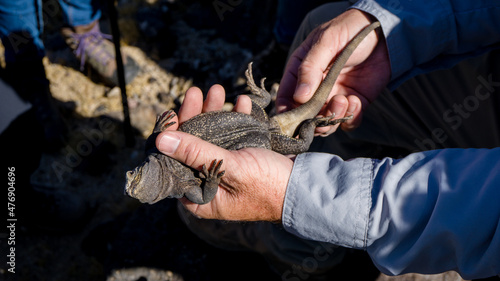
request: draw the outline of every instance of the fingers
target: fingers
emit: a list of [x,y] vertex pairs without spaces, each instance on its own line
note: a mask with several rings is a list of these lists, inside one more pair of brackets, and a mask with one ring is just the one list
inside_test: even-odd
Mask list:
[[[321,115],[327,116],[331,116],[335,113],[335,118],[340,118],[346,116],[347,108],[348,110],[349,104],[348,100],[345,96],[339,95],[335,96],[334,95],[325,109],[325,113]],[[326,127],[320,127],[316,128],[316,133],[323,135],[328,135],[336,131],[339,126],[337,123],[337,125]]]
[[291,109],[290,107],[294,105],[290,101],[299,105],[304,103],[310,99],[324,77],[329,65],[336,54],[335,42],[339,40],[334,40],[331,32],[325,32],[325,27],[320,27],[315,29],[297,49],[293,53],[285,69],[285,72],[278,92],[277,105],[278,112]]
[[337,55],[337,50],[333,48],[336,40],[332,37],[330,32],[324,32],[325,28],[317,28],[310,34],[306,40],[312,40],[312,43],[305,43],[312,46],[311,48],[304,57],[302,62],[297,71],[297,82],[293,97],[294,101],[300,104],[307,102],[312,96],[317,88],[318,88],[324,77],[332,60]]
[[184,100],[179,110],[179,123],[183,124],[182,123],[191,118],[201,113],[203,108],[203,94],[201,90],[197,87],[190,87],[186,92]]
[[[187,90],[184,100],[179,110],[179,122],[182,123],[193,117],[202,113],[207,112],[222,110],[225,100],[225,89],[220,85],[216,84],[211,87],[208,92],[205,101],[203,101],[203,92],[197,87],[192,87]],[[232,111],[248,114],[251,114],[252,104],[251,99],[245,95],[240,95]]]
[[251,113],[252,105],[252,103],[250,97],[246,95],[239,95],[235,105],[233,109],[233,111],[242,113],[249,114]]
[[285,68],[284,74],[281,80],[277,95],[276,104],[276,108],[279,113],[293,109],[294,107],[293,95],[295,91],[297,83],[297,70],[301,63],[303,58],[306,54],[308,49],[303,43],[298,49],[294,51],[287,64]]
[[326,127],[319,127],[316,129],[316,133],[325,136],[327,136],[337,130],[339,126],[345,131],[353,130],[359,126],[361,122],[362,118],[362,104],[360,99],[355,95],[337,95],[333,96],[329,103],[323,112],[324,112],[323,116],[330,116],[335,113],[335,119],[339,118],[346,117],[353,114],[353,118],[347,121],[334,126]]
[[328,116],[335,112],[335,118],[339,118],[348,116],[353,114],[353,119],[351,119],[338,125],[333,127],[334,131],[330,130],[329,133],[333,132],[340,126],[344,130],[348,131],[356,128],[360,125],[362,118],[362,111],[363,107],[360,98],[354,94],[350,94],[344,93],[339,95],[333,96],[328,105],[327,106],[327,110]]
[[203,94],[200,88],[196,87],[192,87],[187,90],[185,96],[184,100],[179,110],[179,121],[181,124],[193,117],[202,113],[203,112],[207,112],[221,110],[224,104],[225,100],[225,92],[224,88],[220,85],[215,84],[208,90],[207,97],[205,101],[203,101]]
[[203,104],[203,112],[208,112],[221,110],[224,104],[225,100],[225,91],[223,87],[221,85],[215,84],[209,90],[205,101]]
[[362,119],[362,112],[363,106],[361,101],[358,96],[352,95],[348,96],[347,97],[348,103],[349,105],[347,109],[346,114],[348,115],[353,114],[354,118],[346,122],[341,124],[340,127],[345,131],[351,131],[358,127],[361,123]]

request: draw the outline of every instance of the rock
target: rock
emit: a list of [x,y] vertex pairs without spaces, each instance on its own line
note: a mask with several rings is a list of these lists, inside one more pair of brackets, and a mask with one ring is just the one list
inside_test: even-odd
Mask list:
[[399,276],[389,276],[382,274],[380,276],[376,281],[464,281],[459,274],[453,271],[448,271],[450,272],[446,272],[439,274],[427,275],[411,273],[413,274],[407,274]]
[[181,281],[184,279],[180,276],[170,271],[161,270],[152,268],[140,267],[135,268],[119,269],[113,271],[107,279],[107,281]]

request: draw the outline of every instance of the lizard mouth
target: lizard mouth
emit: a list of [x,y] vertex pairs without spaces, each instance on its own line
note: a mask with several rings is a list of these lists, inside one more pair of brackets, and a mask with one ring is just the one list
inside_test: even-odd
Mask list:
[[137,199],[142,203],[147,203],[151,204],[160,200],[159,197],[161,191],[160,184],[157,179],[162,179],[162,171],[161,167],[162,163],[154,156],[150,155],[142,164],[131,170],[126,173],[126,179],[127,181],[125,191],[130,197]]
[[143,166],[139,166],[132,170],[131,170],[126,173],[126,186],[125,190],[130,196],[134,197],[139,186],[142,167]]

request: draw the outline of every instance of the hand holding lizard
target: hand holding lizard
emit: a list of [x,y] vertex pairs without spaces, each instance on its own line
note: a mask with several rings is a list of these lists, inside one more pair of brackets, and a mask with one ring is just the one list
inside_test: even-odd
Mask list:
[[[303,43],[292,54],[286,67],[280,86],[276,103],[278,112],[288,111],[299,106],[309,100],[316,89],[328,72],[331,62],[355,35],[374,20],[371,16],[361,11],[353,9],[345,12],[334,19],[314,29]],[[335,112],[337,116],[345,116],[346,112],[352,113],[354,118],[340,125],[343,130],[351,130],[360,125],[362,112],[378,95],[390,80],[390,65],[385,40],[381,33],[372,33],[367,36],[350,57],[341,72],[331,92],[324,108],[320,113],[324,116],[328,116]],[[316,133],[331,133],[337,128],[337,124],[333,129],[328,127],[317,128]]]
[[[255,148],[246,148],[234,151],[230,151],[214,145],[186,133],[175,131],[173,125],[156,138],[156,146],[163,153],[196,169],[200,169],[204,164],[209,163],[216,159],[224,159],[221,169],[225,171],[215,198],[207,204],[201,205],[193,203],[185,198],[180,199],[187,209],[197,216],[205,218],[227,220],[262,221],[279,221],[281,217],[284,198],[286,188],[293,164],[292,160],[285,156],[267,149]],[[199,88],[190,88],[179,111],[179,123],[187,120],[196,115],[205,112],[220,110],[224,102],[224,89],[217,84],[208,91],[207,98],[203,103],[203,96]],[[238,100],[234,110],[244,113],[250,109],[251,105],[250,99],[246,96],[242,96]]]

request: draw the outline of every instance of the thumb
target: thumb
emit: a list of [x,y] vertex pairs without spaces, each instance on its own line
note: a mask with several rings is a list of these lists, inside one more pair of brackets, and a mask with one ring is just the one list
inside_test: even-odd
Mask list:
[[323,29],[317,29],[313,30],[306,39],[293,53],[290,57],[285,69],[284,74],[279,87],[276,102],[276,106],[279,112],[290,110],[297,106],[306,102],[312,97],[314,91],[319,85],[323,79],[324,73],[328,67],[333,55],[328,46],[326,53],[322,46],[318,47],[318,42]]
[[[203,165],[211,163],[214,159],[221,160],[230,158],[230,152],[226,150],[190,134],[178,131],[165,131],[160,133],[156,139],[156,146],[160,152],[189,166],[195,169],[200,170]],[[224,163],[221,169],[224,170]]]
[[316,29],[306,40],[306,41],[302,47],[308,49],[297,71],[297,81],[295,90],[293,95],[293,99],[300,104],[307,102],[312,96],[314,92],[322,81],[331,61],[335,55],[333,52],[329,42],[325,42],[326,35],[320,36],[319,34],[324,33],[324,29]]

